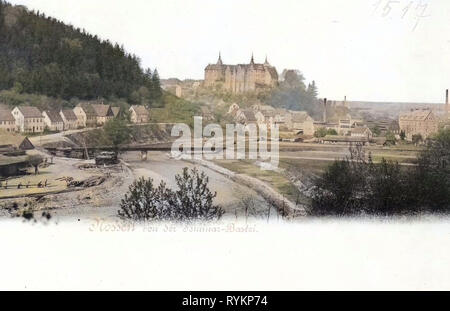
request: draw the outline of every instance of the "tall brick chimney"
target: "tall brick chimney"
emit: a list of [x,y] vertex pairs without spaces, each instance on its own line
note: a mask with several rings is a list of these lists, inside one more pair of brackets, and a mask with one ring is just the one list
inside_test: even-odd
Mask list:
[[327,98],[324,98],[323,101],[324,106],[323,115],[323,122],[326,123],[327,121]]
[[449,91],[450,90],[446,89],[446,95],[445,108],[448,113],[450,111],[449,102]]

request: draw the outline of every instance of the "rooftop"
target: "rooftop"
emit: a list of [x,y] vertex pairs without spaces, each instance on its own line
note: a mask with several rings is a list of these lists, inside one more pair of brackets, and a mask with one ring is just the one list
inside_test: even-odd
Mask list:
[[15,120],[10,110],[2,109],[2,107],[0,107],[0,121],[15,121]]
[[134,105],[130,107],[134,110],[136,114],[141,115],[148,115],[149,113],[149,112],[144,106],[140,105]]
[[416,109],[406,113],[402,113],[399,118],[400,120],[411,121],[422,121],[427,119],[432,113],[433,112],[429,109]]
[[112,116],[114,115],[109,105],[99,104],[92,104],[92,106],[95,112],[98,117],[103,117]]
[[42,115],[39,109],[35,107],[29,106],[17,106],[17,107],[22,114],[23,114],[25,118],[37,118],[42,117]]
[[370,129],[366,127],[355,127],[357,128],[353,128],[351,131],[352,133],[359,134],[363,134],[367,132],[368,131],[370,131]]
[[[0,131],[0,145],[3,146],[9,146],[11,145],[19,149],[20,149],[21,145],[26,141],[27,145],[31,147],[33,146],[27,137],[23,136],[19,134],[2,131]],[[25,149],[29,149],[31,148],[27,148]]]
[[55,111],[51,110],[52,111],[48,110],[50,111],[45,111],[46,114],[52,123],[62,123],[63,121],[63,120],[59,113]]
[[65,110],[62,110],[62,114],[63,114],[66,120],[71,121],[76,121],[77,119],[77,118],[73,110],[69,109]]

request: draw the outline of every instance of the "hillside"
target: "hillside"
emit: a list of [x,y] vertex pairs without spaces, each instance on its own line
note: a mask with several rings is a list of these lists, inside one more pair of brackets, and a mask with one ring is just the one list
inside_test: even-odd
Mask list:
[[36,94],[66,100],[72,99],[117,98],[123,99],[133,104],[144,104],[148,106],[159,106],[162,94],[160,86],[158,73],[149,69],[144,71],[140,66],[140,61],[137,57],[126,52],[123,47],[108,41],[102,41],[97,36],[89,34],[85,30],[66,25],[62,22],[39,12],[30,11],[22,6],[13,6],[4,1],[0,0],[0,90],[11,90],[17,93]]

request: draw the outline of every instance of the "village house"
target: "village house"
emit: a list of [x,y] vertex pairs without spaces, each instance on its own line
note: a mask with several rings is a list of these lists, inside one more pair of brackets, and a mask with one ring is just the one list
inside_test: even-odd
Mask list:
[[114,118],[117,118],[121,110],[121,108],[119,107],[111,107],[112,113],[113,111]]
[[97,123],[97,116],[95,111],[91,104],[88,102],[82,102],[77,105],[73,110],[78,120],[78,127],[82,128],[87,127],[95,127]]
[[284,121],[287,128],[297,133],[297,134],[301,134],[310,136],[314,135],[315,130],[313,118],[309,116],[309,114],[305,111],[288,111],[284,116]]
[[233,105],[230,105],[228,112],[228,114],[230,114],[234,117],[235,117],[237,113],[240,109],[239,105],[235,103],[231,104]]
[[17,133],[11,133],[0,131],[0,154],[7,155],[13,152],[18,151],[25,151],[34,149],[33,145],[28,138]]
[[2,130],[6,132],[13,132],[16,130],[15,119],[12,114],[10,110],[5,108],[6,109],[2,109],[2,107],[0,107],[0,130]]
[[62,118],[58,112],[54,111],[45,111],[41,113],[44,118],[44,121],[45,125],[49,130],[54,132],[59,131],[63,131],[64,129],[64,123]]
[[110,105],[98,104],[92,104],[92,106],[95,112],[96,116],[96,123],[99,127],[103,125],[114,118],[114,114],[112,110]]
[[0,131],[0,177],[8,177],[17,175],[28,167],[28,157],[25,152],[34,148],[33,144],[29,140],[28,138],[16,133]]
[[275,110],[274,123],[280,126],[285,126],[286,118],[286,114],[289,112],[285,109],[281,109],[281,108]]
[[28,159],[28,155],[14,156],[8,156],[0,155],[0,177],[7,178],[7,177],[16,176],[20,174],[21,172],[26,170],[29,165]]
[[240,109],[236,114],[235,121],[242,124],[253,124],[257,123],[257,119],[256,118],[253,110],[251,109]]
[[257,104],[252,105],[251,107],[255,112],[260,111],[273,111],[277,110],[273,107],[269,105]]
[[341,135],[347,135],[351,133],[353,125],[352,122],[352,120],[348,118],[344,119],[339,119],[339,126],[338,124],[339,129],[337,132]]
[[134,105],[129,108],[130,113],[130,120],[131,122],[136,124],[141,123],[147,123],[149,122],[150,114],[149,112],[144,106],[140,105]]
[[373,135],[371,130],[369,128],[365,127],[358,127],[351,129],[350,134],[351,137],[364,137],[370,139],[368,140],[372,139]]
[[411,141],[414,135],[421,135],[423,139],[425,139],[436,133],[438,130],[438,120],[430,109],[414,109],[409,112],[401,114],[399,117],[399,123],[400,131],[404,132],[407,140]]
[[78,119],[73,110],[67,109],[65,110],[61,110],[60,113],[59,113],[63,121],[64,126],[64,130],[70,130],[77,129],[78,127]]
[[45,125],[44,122],[44,118],[41,113],[36,107],[28,106],[17,106],[12,110],[12,114],[15,119],[16,129],[21,132],[32,133],[43,133]]
[[261,110],[259,111],[258,111],[254,114],[257,122],[259,124],[265,124],[269,126],[275,123],[275,117],[276,115],[275,110]]

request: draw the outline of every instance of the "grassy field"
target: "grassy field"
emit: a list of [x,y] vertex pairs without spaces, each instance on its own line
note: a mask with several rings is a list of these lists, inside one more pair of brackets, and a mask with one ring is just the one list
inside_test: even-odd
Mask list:
[[304,203],[306,199],[302,197],[300,193],[297,189],[283,172],[282,170],[276,171],[263,170],[252,161],[248,160],[219,160],[214,162],[225,168],[237,173],[247,175],[258,179],[268,184],[277,191],[284,196],[293,202]]
[[[306,180],[310,181],[313,177],[321,175],[326,169],[330,165],[337,159],[342,159],[348,155],[348,146],[293,143],[280,143],[280,150],[279,169],[275,171],[262,170],[253,160],[216,160],[215,163],[234,172],[247,175],[258,179],[268,184],[291,201],[300,203],[309,204],[309,199],[303,196],[291,180],[292,176],[297,177],[304,183]],[[411,145],[390,147],[371,146],[365,148],[366,156],[370,153],[374,162],[378,163],[384,158],[387,160],[406,164],[415,163],[418,153],[421,149]]]

